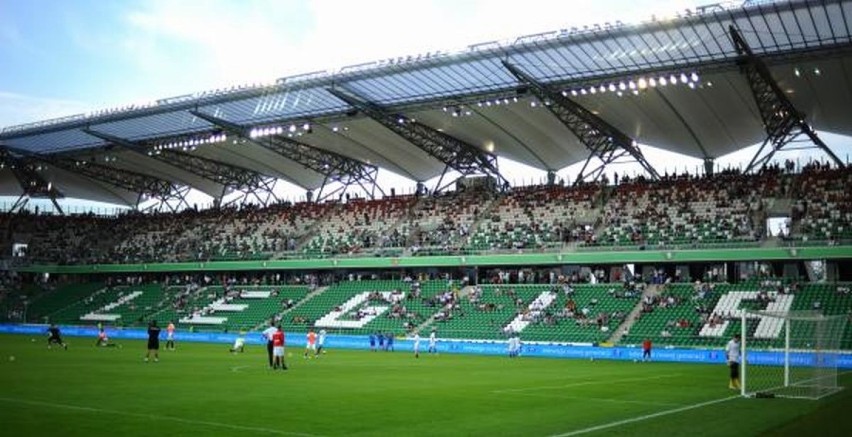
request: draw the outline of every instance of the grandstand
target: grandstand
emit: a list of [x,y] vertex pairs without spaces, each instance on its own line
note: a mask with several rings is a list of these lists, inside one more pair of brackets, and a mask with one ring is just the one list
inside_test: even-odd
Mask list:
[[[852,236],[851,169],[814,132],[850,133],[847,99],[834,98],[850,54],[852,37],[814,20],[815,9],[827,16],[852,6],[848,1],[795,2],[707,8],[665,24],[659,21],[594,29],[567,29],[469,49],[456,54],[378,63],[302,79],[283,78],[270,87],[249,87],[159,100],[155,105],[9,127],[0,132],[0,192],[21,196],[12,210],[0,214],[0,246],[7,248],[6,270],[25,276],[11,290],[32,290],[32,299],[4,299],[7,318],[74,323],[106,322],[135,327],[150,319],[177,320],[181,329],[224,331],[253,329],[274,318],[297,332],[317,323],[345,333],[438,331],[448,338],[499,340],[520,330],[529,341],[594,344],[633,343],[644,337],[675,346],[717,346],[736,321],[726,320],[702,335],[716,305],[753,305],[756,278],[782,278],[802,284],[800,294],[776,297],[798,308],[820,302],[823,311],[841,314],[846,301],[819,290],[848,282]],[[293,272],[328,278],[310,285],[226,284],[217,279],[193,286],[168,284],[167,275],[203,273],[219,275]],[[114,216],[38,213],[24,207],[30,198],[76,197],[136,207],[134,211]],[[704,160],[703,172],[663,173],[642,154],[643,143]],[[512,187],[498,166],[498,159],[508,158],[546,172],[546,183]],[[720,169],[714,159],[762,140],[764,144],[746,167]],[[486,269],[536,270],[536,282],[492,284]],[[377,185],[376,173],[391,170],[418,183],[412,194]],[[303,202],[280,201],[272,188],[282,178],[306,190]],[[803,141],[813,145],[820,160],[800,162],[778,159]],[[212,195],[215,206],[201,209],[185,201],[189,189]],[[810,25],[812,32],[794,37],[784,24],[792,17]],[[698,301],[689,277],[704,278],[713,287]],[[671,50],[651,56],[662,34],[672,41]],[[666,285],[642,276],[649,270],[665,272]],[[122,274],[140,275],[131,284],[108,285]],[[786,233],[776,236],[769,220],[786,220]],[[556,174],[563,167],[583,165],[570,179]],[[281,105],[295,91],[312,97]],[[743,292],[747,298],[726,300],[728,293]],[[415,289],[402,278],[423,278]],[[616,54],[634,52],[629,63]],[[618,171],[624,163],[639,172]]]

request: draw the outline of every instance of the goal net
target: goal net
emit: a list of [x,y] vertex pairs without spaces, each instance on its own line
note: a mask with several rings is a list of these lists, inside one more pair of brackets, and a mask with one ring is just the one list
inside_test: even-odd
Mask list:
[[818,399],[839,391],[837,367],[842,337],[847,321],[845,316],[827,316],[815,311],[794,311],[779,313],[760,311],[744,311],[741,320],[741,389],[742,395],[753,397],[784,397]]

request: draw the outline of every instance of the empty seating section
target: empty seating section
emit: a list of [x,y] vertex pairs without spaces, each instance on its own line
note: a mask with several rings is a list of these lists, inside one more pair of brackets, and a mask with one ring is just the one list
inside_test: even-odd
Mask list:
[[[653,304],[651,310],[643,312],[638,320],[634,322],[627,335],[622,338],[622,343],[637,344],[647,337],[657,344],[690,347],[723,347],[733,334],[741,332],[741,310],[760,310],[781,312],[809,310],[828,315],[845,315],[852,318],[852,295],[849,284],[806,284],[788,294],[778,292],[776,286],[768,286],[753,281],[739,284],[715,284],[710,292],[703,294],[697,292],[694,284],[670,284],[663,296],[672,295],[675,299],[675,304],[661,304],[664,298]],[[748,319],[747,331],[753,345],[760,347],[784,347],[784,337],[780,319],[770,319],[762,324],[759,318]],[[847,323],[841,346],[845,349],[852,348],[852,324]],[[809,325],[796,323],[794,337],[807,338],[811,335],[803,330]]]
[[246,331],[265,324],[288,307],[298,304],[308,293],[308,286],[234,286],[227,290],[222,286],[212,286],[201,288],[193,292],[178,294],[179,303],[174,311],[164,311],[160,316],[167,320],[172,319],[177,321],[180,328],[189,328],[199,331],[209,330]]
[[517,188],[498,200],[496,205],[468,241],[468,247],[477,250],[500,249],[521,249],[540,248],[550,246],[561,246],[562,242],[582,240],[590,227],[597,219],[598,215],[595,203],[600,197],[600,186],[592,185],[573,188],[558,186],[542,186]]
[[[627,292],[621,284],[577,284],[567,290],[558,285],[533,284],[517,285],[485,285],[462,290],[442,279],[419,283],[396,280],[342,281],[309,297],[309,287],[300,285],[251,285],[226,287],[164,286],[158,284],[126,285],[107,287],[99,283],[75,284],[39,294],[32,304],[30,320],[47,320],[53,323],[94,325],[100,322],[110,326],[142,327],[155,318],[162,325],[175,320],[179,329],[202,331],[248,331],[263,327],[272,319],[279,320],[287,332],[306,332],[310,327],[325,328],[329,333],[364,334],[377,332],[405,335],[419,329],[422,337],[434,328],[440,338],[504,340],[511,332],[518,332],[523,341],[571,343],[598,343],[610,339],[631,311],[639,305],[642,310],[621,338],[620,344],[640,344],[646,337],[659,347],[722,347],[740,328],[741,310],[794,311],[809,310],[828,315],[842,315],[852,319],[852,283],[798,285],[790,281],[748,281],[737,284],[701,284],[677,283],[665,285],[656,297]],[[754,345],[762,347],[782,347],[784,343],[781,327],[755,319],[748,320],[748,331]],[[841,348],[852,349],[852,323],[846,323]],[[795,335],[807,338],[810,334],[798,326]]]
[[780,194],[779,176],[774,173],[769,173],[748,177],[733,172],[710,178],[694,178],[687,176],[672,178],[656,182],[634,181],[617,186],[612,198],[606,204],[604,221],[606,228],[595,243],[603,246],[646,245],[651,246],[751,242],[757,241],[762,233],[763,224],[755,220],[754,214],[766,208],[764,202]]
[[[157,320],[163,325],[175,320],[179,329],[208,330],[249,330],[261,325],[287,308],[299,304],[308,294],[308,286],[234,286],[229,294],[222,286],[195,288],[172,286],[165,288],[159,284],[106,287],[102,284],[83,284],[67,287],[44,297],[45,302],[33,307],[40,312],[34,314],[33,319],[42,313],[51,323],[94,325],[100,322],[112,326],[146,326],[150,320]],[[201,315],[225,318],[222,323],[214,325],[195,324],[188,320],[192,315]],[[217,310],[211,305],[224,299],[234,307],[240,307],[239,311]]]
[[803,241],[827,241],[833,245],[842,240],[852,240],[852,177],[852,172],[841,169],[819,171],[807,170],[801,175],[798,187],[797,198],[793,208],[793,220],[800,220],[799,239]]
[[622,337],[622,343],[640,343],[646,338],[650,339],[653,343],[682,346],[702,346],[717,345],[722,341],[718,338],[706,337],[700,337],[698,334],[704,323],[714,309],[720,296],[726,289],[725,284],[718,284],[710,290],[700,293],[693,284],[678,283],[668,285],[658,298],[643,306],[643,310],[630,328],[628,334]]
[[78,283],[65,285],[39,295],[28,307],[28,319],[36,321],[52,320],[52,315],[57,312],[78,302],[104,287],[104,284],[99,282],[94,282],[90,283]]
[[[367,323],[345,324],[362,326],[346,328],[338,327],[331,324],[327,327],[321,326],[329,331],[351,334],[363,334],[377,331],[394,333],[398,335],[408,331],[407,327],[416,326],[437,312],[440,305],[429,300],[437,294],[446,290],[447,281],[429,281],[421,284],[419,298],[412,293],[411,284],[404,281],[388,280],[367,280],[365,281],[344,281],[330,287],[307,301],[302,305],[283,315],[282,325],[289,331],[304,332],[321,318],[337,310],[342,310],[339,319],[349,321],[367,320],[368,308],[383,307],[376,318],[370,317]],[[397,304],[375,295],[399,291],[400,300]],[[346,306],[347,302],[360,295],[365,295],[354,305]]]
[[395,228],[396,224],[405,218],[416,199],[413,195],[372,200],[354,200],[334,207],[328,217],[316,227],[313,238],[305,245],[302,251],[307,254],[320,256],[355,253],[368,248],[381,247],[399,247],[405,245],[405,241]]
[[[573,286],[573,293],[567,296],[561,288],[548,285],[490,285],[482,287],[482,296],[477,300],[461,299],[459,311],[454,311],[452,319],[434,324],[440,337],[478,339],[504,339],[510,331],[506,328],[516,319],[529,322],[519,334],[526,341],[571,342],[601,342],[609,338],[628,312],[637,304],[638,296],[622,297],[620,284],[586,284]],[[546,293],[555,293],[556,297],[548,307],[535,309],[535,300]]]

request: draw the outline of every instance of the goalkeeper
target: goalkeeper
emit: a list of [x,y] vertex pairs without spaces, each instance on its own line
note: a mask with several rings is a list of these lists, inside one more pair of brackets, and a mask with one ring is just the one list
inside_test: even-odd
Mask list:
[[726,346],[726,355],[727,363],[730,369],[730,376],[729,389],[738,390],[741,388],[739,378],[740,352],[740,336],[735,334]]

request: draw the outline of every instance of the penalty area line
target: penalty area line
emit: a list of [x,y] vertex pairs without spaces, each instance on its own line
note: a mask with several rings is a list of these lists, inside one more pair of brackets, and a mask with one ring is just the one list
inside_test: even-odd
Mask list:
[[728,397],[722,398],[704,402],[667,410],[623,420],[608,423],[587,428],[560,434],[553,435],[549,437],[568,437],[598,431],[624,425],[664,416],[674,414],[724,402],[741,397],[740,394]]
[[107,409],[73,405],[49,402],[0,397],[0,402],[12,403],[26,405],[47,407],[96,413],[110,414],[131,417],[149,419],[170,421],[196,425],[201,425],[243,431],[248,431],[280,435],[310,437],[319,437],[316,435],[307,433],[291,432],[259,427],[246,426],[201,420],[187,419],[178,417],[162,415],[129,412]]

